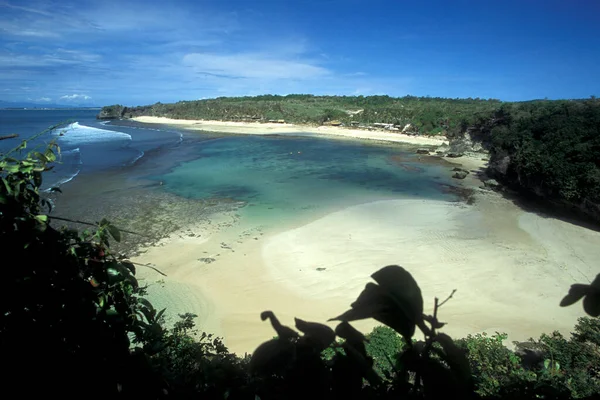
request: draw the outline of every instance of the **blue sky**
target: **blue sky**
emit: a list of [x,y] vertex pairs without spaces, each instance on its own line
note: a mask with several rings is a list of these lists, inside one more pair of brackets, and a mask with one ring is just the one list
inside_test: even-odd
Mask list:
[[133,105],[236,95],[307,93],[313,94],[423,96],[498,98],[504,100],[525,100],[537,98],[583,98],[600,93],[600,0],[522,0],[518,1],[464,0],[246,0],[146,1],[129,0],[77,1],[0,1],[0,100],[81,105],[101,105],[117,103]]

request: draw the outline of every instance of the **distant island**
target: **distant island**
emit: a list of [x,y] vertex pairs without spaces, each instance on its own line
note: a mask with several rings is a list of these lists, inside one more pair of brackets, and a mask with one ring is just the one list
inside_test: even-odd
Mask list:
[[312,125],[326,125],[369,130],[378,129],[411,135],[444,136],[450,140],[450,151],[445,154],[457,157],[470,152],[482,152],[489,158],[488,175],[508,187],[544,200],[554,205],[566,206],[600,223],[600,100],[595,98],[572,100],[538,100],[522,102],[504,102],[494,99],[453,99],[409,96],[398,98],[386,96],[317,96],[300,94],[284,96],[268,95],[253,97],[224,97],[212,99],[131,107],[116,105],[103,107],[98,115],[99,119],[133,118],[141,116],[149,116],[191,120],[209,120],[266,123],[286,123]]
[[0,100],[0,109],[38,109],[42,110],[61,109],[79,109],[96,110],[100,110],[102,107],[92,106],[77,106],[71,105],[51,104],[49,103],[45,104],[41,103],[25,102],[14,102],[4,101]]

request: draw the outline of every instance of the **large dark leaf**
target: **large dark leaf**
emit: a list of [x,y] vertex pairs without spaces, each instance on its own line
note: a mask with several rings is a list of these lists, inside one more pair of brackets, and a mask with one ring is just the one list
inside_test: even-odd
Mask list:
[[320,352],[326,348],[332,343],[334,342],[336,336],[333,330],[329,327],[323,324],[311,322],[304,321],[295,317],[296,328],[306,335],[304,337],[312,343],[318,346]]
[[375,318],[374,316],[388,309],[390,305],[389,299],[386,298],[386,293],[377,285],[373,283],[367,283],[364,290],[361,293],[356,301],[351,304],[351,309],[340,315],[329,320],[350,321],[371,318]]
[[254,351],[249,366],[251,372],[256,373],[265,374],[282,373],[290,364],[294,360],[295,349],[294,345],[288,341],[279,339],[273,339],[263,343]]
[[563,298],[560,304],[562,307],[571,305],[583,298],[583,305],[584,311],[592,317],[596,317],[600,316],[600,275],[599,273],[590,285],[580,284],[573,284],[570,289],[568,294]]
[[397,304],[404,312],[405,316],[411,319],[415,324],[422,317],[423,311],[423,300],[420,288],[410,273],[400,266],[394,265],[387,266],[374,273],[372,277],[381,287],[385,288]]
[[573,284],[570,289],[568,294],[561,300],[560,306],[563,307],[569,306],[575,303],[584,297],[588,292],[591,286],[582,284]]
[[423,302],[420,289],[410,274],[400,266],[387,266],[371,275],[379,284],[368,283],[363,291],[355,302],[351,304],[351,309],[332,320],[349,321],[368,318],[373,318],[397,331],[409,342],[414,334],[416,324],[422,321]]
[[585,297],[583,301],[583,305],[584,311],[588,314],[593,317],[600,317],[600,291],[593,291]]
[[111,235],[114,239],[115,241],[120,242],[121,240],[121,234],[120,230],[113,225],[109,224],[107,227],[108,230]]

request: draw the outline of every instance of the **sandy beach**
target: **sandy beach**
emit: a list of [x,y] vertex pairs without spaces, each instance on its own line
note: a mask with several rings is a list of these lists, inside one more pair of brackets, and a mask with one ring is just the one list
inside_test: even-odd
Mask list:
[[391,131],[370,131],[330,126],[316,126],[275,123],[264,123],[194,120],[186,120],[147,116],[132,118],[136,122],[155,124],[172,125],[192,130],[239,134],[268,135],[279,134],[279,135],[303,133],[368,140],[372,140],[403,143],[428,146],[440,145],[448,142],[445,137],[435,137],[413,136]]
[[[456,296],[441,309],[441,319],[449,323],[443,331],[457,337],[479,332],[506,332],[511,340],[523,340],[556,330],[568,334],[580,316],[585,315],[580,305],[560,309],[558,304],[573,282],[588,283],[599,271],[597,261],[600,257],[600,233],[558,220],[526,212],[497,193],[476,189],[474,205],[430,200],[387,200],[352,206],[300,224],[265,230],[227,214],[219,216],[225,223],[216,222],[191,229],[199,235],[175,235],[133,259],[139,263],[150,263],[164,272],[167,278],[147,268],[139,268],[138,276],[150,286],[150,298],[157,307],[168,307],[169,315],[186,312],[199,314],[199,328],[223,337],[230,349],[239,354],[253,351],[260,343],[275,335],[268,323],[260,321],[259,314],[265,310],[273,310],[285,324],[293,325],[293,317],[322,322],[345,311],[356,298],[375,270],[390,264],[402,265],[413,274],[422,289],[427,312],[431,312],[434,297],[445,297],[457,288]],[[284,125],[249,127],[244,124],[189,121],[178,121],[177,125],[189,125],[191,129],[214,130],[220,126],[227,132],[255,134],[261,133],[281,133],[306,132],[305,128]],[[404,141],[403,139],[431,141],[411,144],[440,144],[442,140],[399,135],[395,133],[359,131],[361,135],[375,135],[376,140]],[[473,171],[484,165],[482,159],[460,158],[454,161]],[[363,321],[354,325],[366,332],[377,324],[373,321]],[[326,134],[352,135],[351,130],[340,129],[328,128]],[[142,117],[137,121],[171,124],[171,120]],[[471,176],[464,184],[476,187],[481,184]]]

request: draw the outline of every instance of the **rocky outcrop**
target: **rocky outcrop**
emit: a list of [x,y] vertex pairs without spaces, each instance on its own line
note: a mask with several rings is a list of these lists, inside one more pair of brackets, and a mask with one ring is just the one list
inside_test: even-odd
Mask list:
[[467,170],[458,167],[454,167],[452,171],[455,173],[452,176],[453,178],[458,179],[465,179],[467,175],[469,175],[470,172]]
[[449,141],[449,147],[447,151],[447,156],[452,157],[460,157],[467,153],[480,153],[487,154],[489,147],[479,140],[474,138],[471,130],[464,131],[464,133],[451,137]]
[[428,149],[424,148],[420,148],[416,150],[416,154],[422,154],[429,155],[430,153],[430,151]]
[[494,179],[488,179],[484,181],[483,180],[484,187],[493,190],[498,190],[501,186],[499,182]]
[[112,105],[110,106],[106,106],[102,108],[100,112],[96,117],[97,119],[102,120],[108,120],[119,119],[124,117],[128,108],[121,105]]

